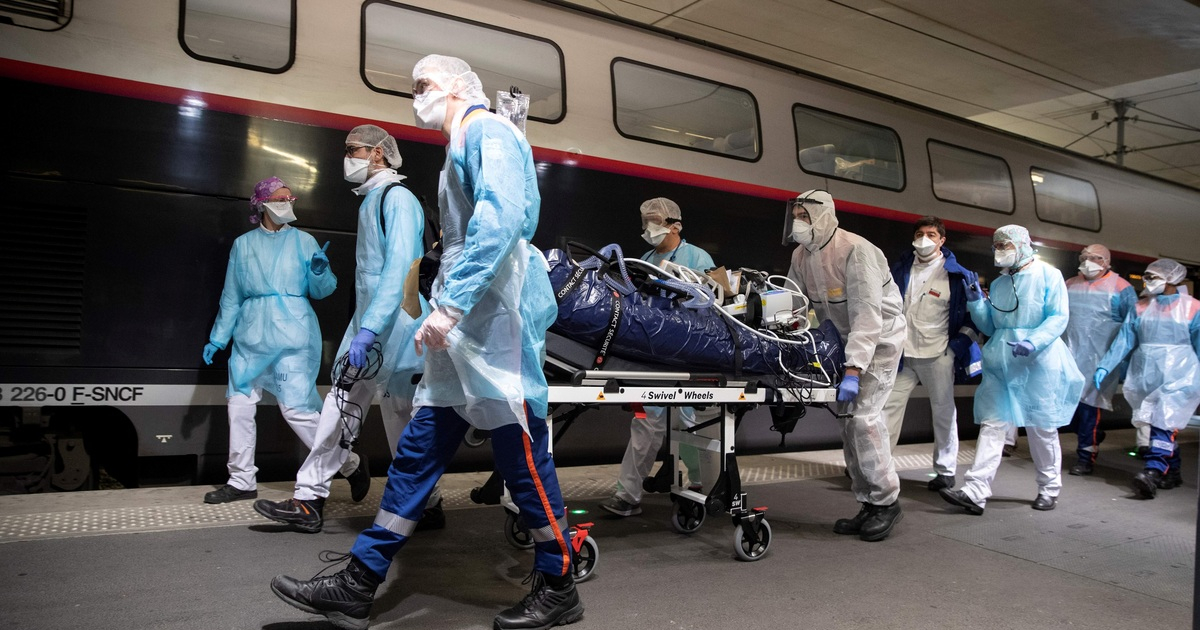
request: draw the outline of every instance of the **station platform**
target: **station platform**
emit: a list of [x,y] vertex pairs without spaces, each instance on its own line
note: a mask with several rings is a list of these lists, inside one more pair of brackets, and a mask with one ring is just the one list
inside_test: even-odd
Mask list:
[[[930,475],[930,445],[901,445],[895,456],[902,480],[903,519],[889,539],[874,544],[832,533],[832,521],[857,513],[839,450],[739,457],[739,466],[751,506],[767,506],[774,539],[766,556],[753,563],[734,559],[734,529],[728,517],[712,516],[692,535],[677,534],[669,523],[672,513],[669,495],[646,495],[642,515],[620,519],[596,507],[611,492],[617,466],[563,467],[559,477],[575,522],[591,521],[600,552],[593,579],[579,585],[586,616],[569,628],[583,630],[752,628],[888,629],[1192,628],[1197,502],[1197,439],[1194,430],[1181,434],[1185,484],[1148,501],[1134,498],[1128,481],[1142,466],[1133,456],[1133,430],[1109,431],[1093,477],[1064,476],[1064,489],[1054,512],[1033,511],[1034,470],[1022,436],[1015,456],[1004,459],[984,515],[972,517],[925,489]],[[320,550],[347,551],[359,531],[371,523],[383,485],[378,477],[365,501],[352,504],[345,481],[336,481],[321,534],[300,534],[257,516],[248,501],[209,507],[200,500],[209,487],[177,487],[0,497],[0,628],[324,630],[333,627],[322,618],[293,609],[272,595],[268,582],[278,573],[307,578],[321,570]],[[445,476],[446,529],[419,533],[400,554],[374,604],[371,628],[488,629],[495,614],[523,597],[533,556],[506,543],[502,507],[472,505],[468,492],[487,478],[485,472]],[[259,498],[289,498],[290,483],[260,485]],[[974,442],[961,443],[959,484],[974,455]],[[1074,461],[1074,435],[1063,434],[1064,470]]]

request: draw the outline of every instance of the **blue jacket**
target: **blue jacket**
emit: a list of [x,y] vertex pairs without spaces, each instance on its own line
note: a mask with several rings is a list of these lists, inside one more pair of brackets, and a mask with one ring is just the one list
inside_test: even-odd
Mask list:
[[[961,266],[948,248],[942,247],[941,252],[944,258],[944,267],[948,274],[950,291],[948,337],[951,349],[955,352],[956,382],[963,383],[968,377],[977,375],[980,371],[971,368],[972,363],[977,365],[979,354],[979,347],[970,338],[960,332],[963,326],[979,332],[967,309],[966,286],[977,282],[977,274]],[[909,248],[891,268],[891,274],[903,296],[908,288],[912,265],[915,260],[915,252]]]

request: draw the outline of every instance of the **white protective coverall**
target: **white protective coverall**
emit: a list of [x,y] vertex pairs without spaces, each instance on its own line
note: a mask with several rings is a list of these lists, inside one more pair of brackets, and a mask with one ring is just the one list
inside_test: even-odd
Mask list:
[[900,488],[891,455],[883,409],[893,385],[906,334],[901,296],[891,276],[886,258],[880,250],[862,237],[839,228],[832,197],[824,191],[817,191],[804,197],[820,200],[820,204],[808,206],[813,230],[812,242],[795,249],[788,275],[811,301],[819,319],[830,319],[841,335],[845,348],[846,366],[861,369],[858,397],[844,410],[851,417],[840,417],[844,454],[852,482],[852,490],[860,503],[888,506],[897,500]]

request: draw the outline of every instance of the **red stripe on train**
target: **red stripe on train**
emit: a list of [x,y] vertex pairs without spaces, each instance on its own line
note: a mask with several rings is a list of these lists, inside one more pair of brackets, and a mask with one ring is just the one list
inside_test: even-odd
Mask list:
[[[189,99],[200,99],[205,109],[234,114],[282,120],[347,131],[360,124],[369,123],[382,127],[398,139],[433,144],[445,144],[440,132],[395,123],[190,90],[0,58],[0,76],[15,79],[137,99],[187,106],[198,106]],[[559,150],[534,147],[534,156],[539,161],[756,197],[784,201],[803,191],[781,189],[599,157],[582,155]],[[837,210],[900,222],[913,222],[922,215],[892,209],[846,201],[837,201]],[[986,236],[994,233],[992,228],[953,221],[946,221],[947,227],[960,232]],[[1082,249],[1080,244],[1034,237],[1038,241],[1052,247],[1067,250]],[[1111,249],[1111,254],[1130,260],[1149,263],[1155,258]]]

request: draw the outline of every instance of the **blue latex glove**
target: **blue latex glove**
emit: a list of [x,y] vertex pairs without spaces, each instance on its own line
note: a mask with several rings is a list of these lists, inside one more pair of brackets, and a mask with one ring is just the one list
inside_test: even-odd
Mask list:
[[1095,372],[1093,379],[1095,387],[1098,390],[1102,389],[1102,384],[1108,375],[1110,371],[1102,367],[1098,367]]
[[855,400],[859,393],[859,385],[860,377],[853,375],[846,375],[839,386],[836,400],[841,403],[846,403]]
[[311,260],[310,268],[314,274],[319,275],[323,274],[329,267],[329,260],[325,253],[331,242],[327,241],[320,251],[314,253]]
[[363,368],[366,364],[366,359],[367,353],[375,341],[376,333],[366,328],[361,328],[351,342],[348,353],[349,355],[349,363],[357,368]]
[[972,283],[968,283],[964,279],[964,283],[966,291],[966,298],[968,302],[972,302],[977,301],[983,298],[983,291],[978,281]]
[[221,348],[210,342],[204,346],[202,358],[207,365],[212,365],[215,353]]
[[1012,347],[1012,356],[1021,357],[1029,356],[1035,349],[1034,345],[1027,340],[1017,342],[1005,342]]

